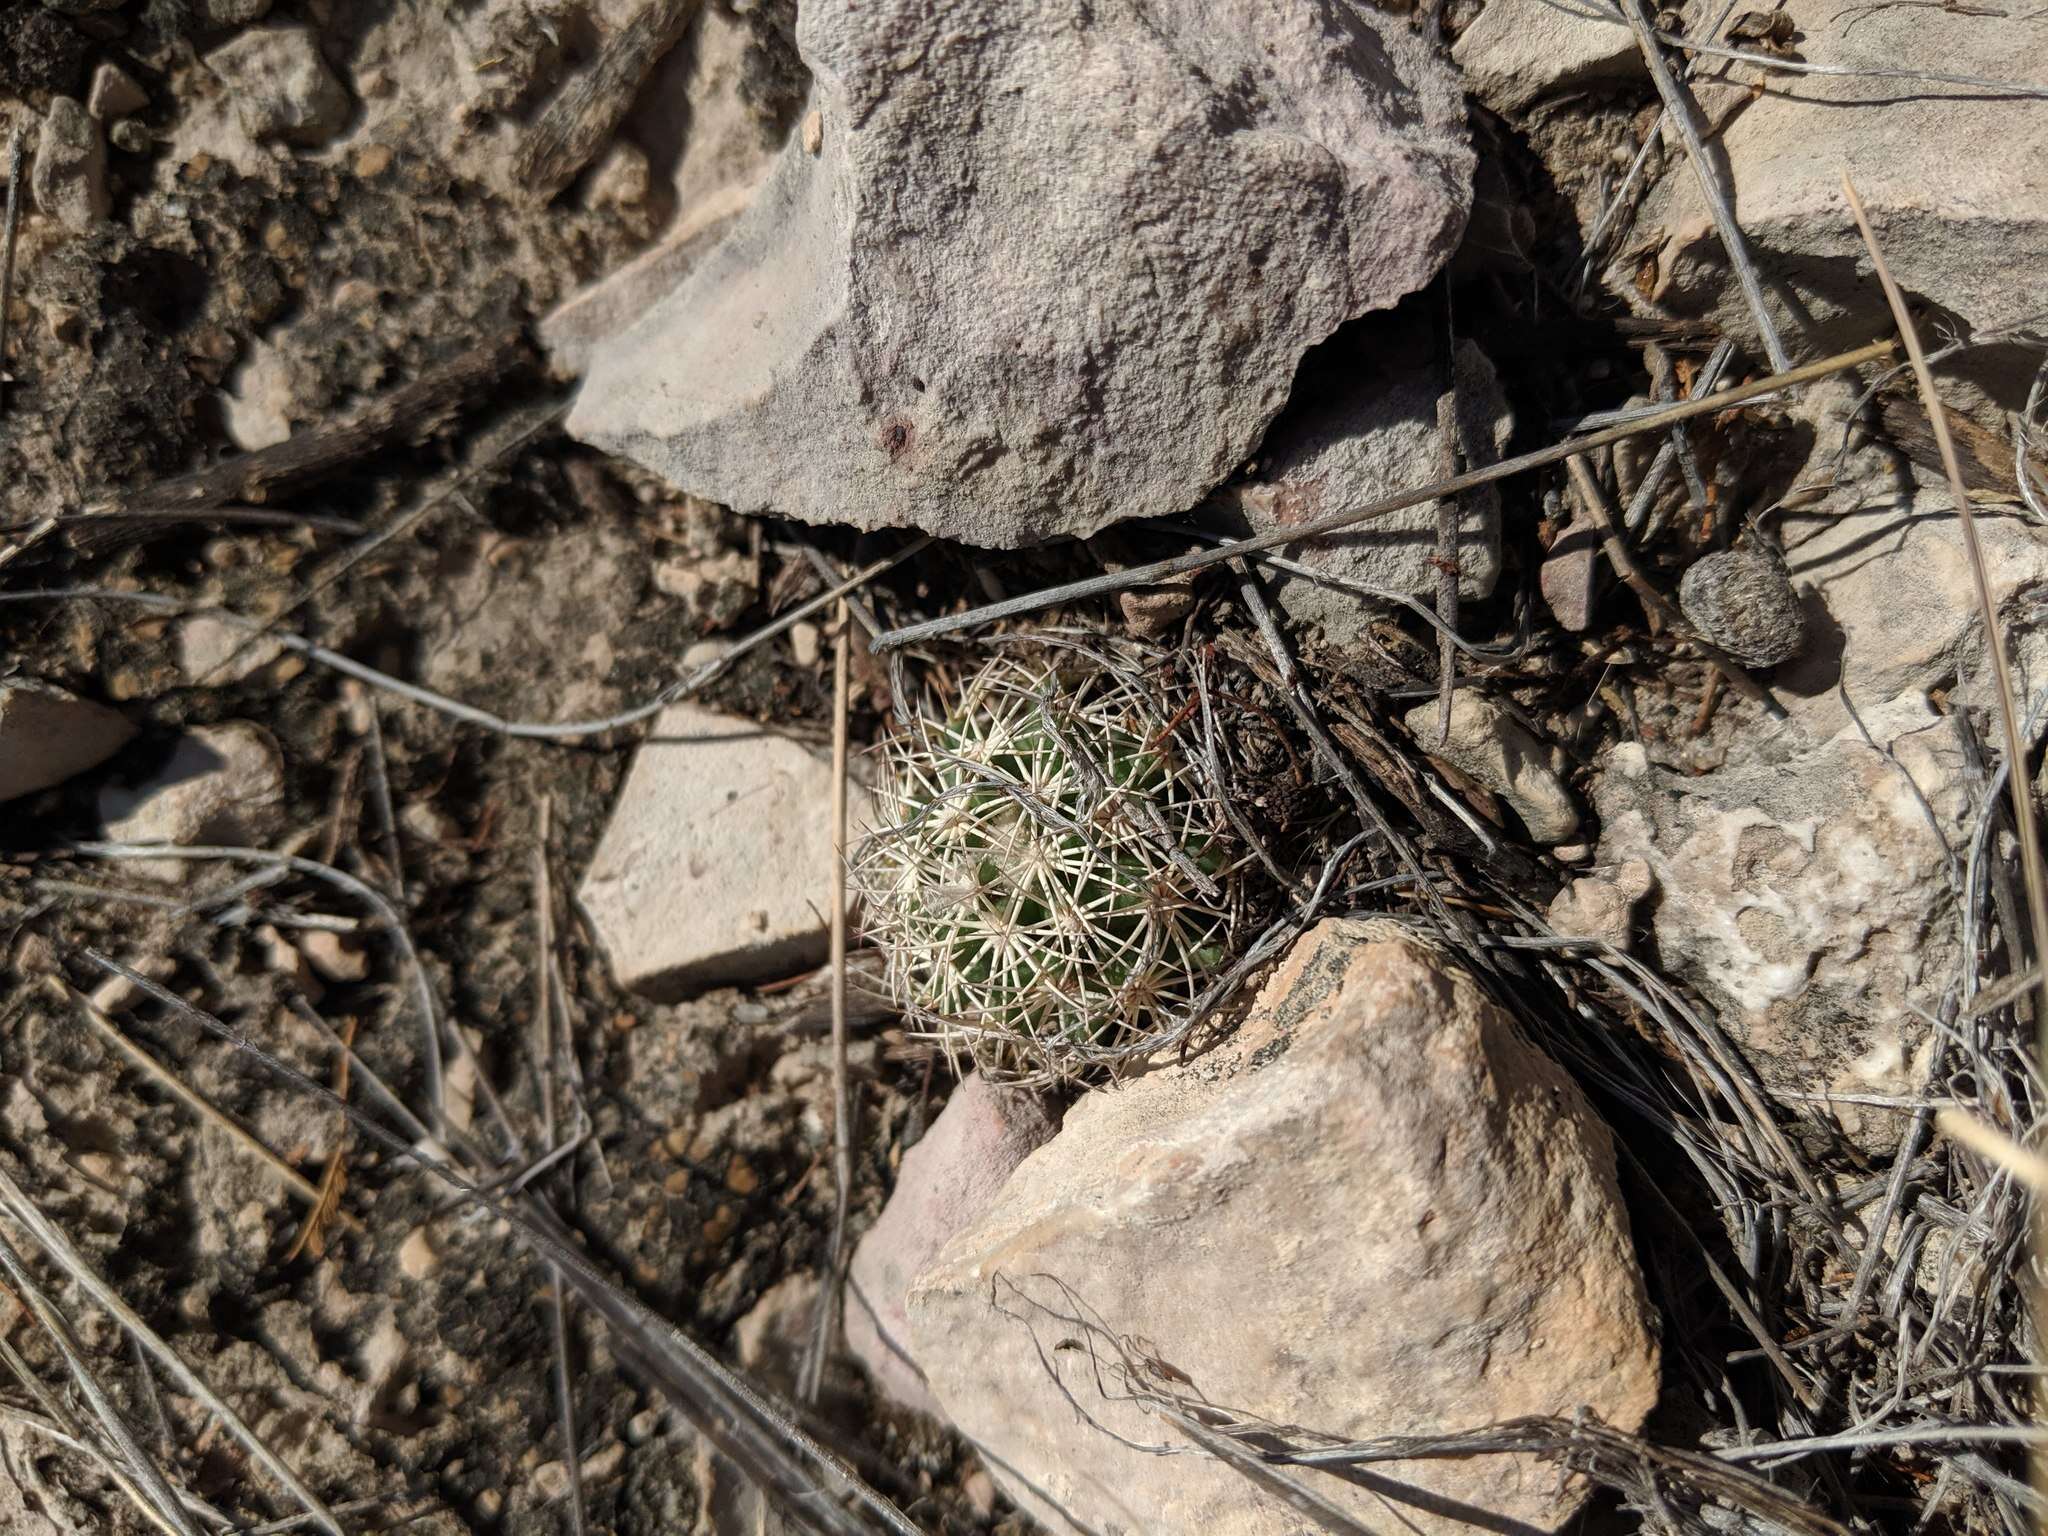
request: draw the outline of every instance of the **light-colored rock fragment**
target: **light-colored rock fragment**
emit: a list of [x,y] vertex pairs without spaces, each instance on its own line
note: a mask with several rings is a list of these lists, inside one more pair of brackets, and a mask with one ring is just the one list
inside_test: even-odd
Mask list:
[[232,95],[235,110],[246,132],[256,140],[277,140],[307,148],[321,146],[345,127],[353,109],[349,95],[320,52],[318,35],[306,27],[281,25],[248,29],[206,55],[205,62]]
[[[558,306],[536,328],[558,369],[575,375],[585,371],[598,348],[645,317],[724,238],[766,179],[785,134],[764,109],[769,104],[757,78],[765,51],[748,18],[713,3],[702,6],[681,43],[668,54],[643,92],[636,133],[645,144],[674,146],[671,188],[677,213],[669,227],[650,249]],[[478,63],[501,50],[476,50]]]
[[[1328,369],[1305,370],[1292,405],[1265,440],[1258,479],[1220,492],[1214,500],[1235,525],[1260,533],[1315,520],[1443,476],[1451,463],[1437,425],[1442,372],[1432,363],[1428,327],[1420,316],[1376,321],[1363,330],[1356,351]],[[1431,501],[1289,550],[1290,559],[1321,575],[1410,596],[1434,596],[1437,502]],[[1456,365],[1462,462],[1486,464],[1501,456],[1512,430],[1512,420],[1492,367],[1475,343],[1461,342]],[[1385,601],[1287,573],[1273,577],[1279,603],[1297,622],[1318,626],[1333,644],[1353,640]],[[1500,513],[1497,492],[1486,486],[1460,498],[1460,594],[1475,599],[1491,594],[1500,570]]]
[[792,1393],[801,1378],[801,1361],[813,1339],[820,1289],[819,1276],[806,1270],[789,1274],[765,1291],[751,1309],[734,1324],[735,1353],[739,1364],[752,1381],[766,1384],[778,1392]]
[[[1840,189],[1846,171],[1867,206],[1898,284],[1977,331],[2022,321],[2040,308],[2034,291],[2011,274],[2048,268],[2048,118],[2039,99],[1880,78],[1865,71],[1922,70],[2040,85],[2048,17],[2008,9],[1845,8],[1832,0],[1788,0],[1783,9],[1797,27],[1799,56],[1839,73],[1764,76],[1737,68],[1738,85],[1701,103],[1718,125],[1716,168],[1733,182],[1742,230],[1753,244],[1766,295],[1795,348],[1805,332],[1818,353],[1890,330],[1890,317]],[[1640,232],[1665,235],[1656,259],[1652,301],[1683,313],[1712,312],[1718,324],[1751,336],[1756,331],[1734,283],[1697,182],[1683,155],[1673,154],[1636,223]],[[1633,255],[1609,277],[1616,289],[1633,298],[1639,268]]]
[[1508,711],[1464,688],[1454,694],[1448,739],[1441,740],[1439,705],[1435,700],[1410,710],[1404,718],[1411,735],[1424,751],[1452,765],[1507,802],[1516,811],[1533,840],[1547,844],[1565,843],[1578,831],[1581,817],[1576,798],[1562,777],[1562,754],[1541,742]]
[[1539,590],[1560,627],[1575,634],[1589,629],[1599,588],[1599,566],[1602,543],[1601,529],[1592,519],[1580,512],[1556,539],[1539,569]]
[[133,737],[136,730],[123,716],[103,706],[51,687],[18,680],[0,681],[0,803],[52,786],[108,759]]
[[[1019,1503],[1051,1529],[1138,1531],[1295,1533],[1300,1519],[1232,1471],[1203,1458],[1151,1456],[1114,1438],[1156,1444],[1171,1432],[1126,1401],[1104,1399],[1086,1351],[1055,1348],[1079,1329],[1035,1309],[1092,1316],[1173,1368],[1170,1385],[1233,1411],[1349,1437],[1438,1430],[1584,1407],[1615,1428],[1637,1428],[1657,1398],[1657,1345],[1615,1180],[1612,1141],[1567,1075],[1523,1042],[1511,1020],[1450,964],[1387,924],[1326,921],[1297,943],[1236,1039],[1216,1054],[1080,1099],[1053,1140],[1022,1162],[981,1220],[954,1238],[910,1290],[911,1347],[938,1400]],[[1557,1526],[1582,1502],[1584,1483],[1515,1457],[1385,1464],[1376,1473],[1543,1531]],[[1325,1475],[1316,1490],[1374,1530],[1394,1523],[1374,1493]],[[1432,1533],[1461,1529],[1440,1513],[1402,1506],[1399,1516]]]
[[880,1388],[902,1406],[936,1415],[939,1411],[909,1355],[909,1320],[905,1302],[913,1280],[930,1265],[948,1241],[982,1215],[1018,1163],[1053,1136],[1058,1124],[1035,1095],[991,1084],[975,1073],[963,1079],[923,1137],[905,1153],[886,1209],[856,1247],[844,1315],[848,1346]]
[[217,685],[242,681],[285,655],[285,647],[275,639],[256,636],[211,614],[195,614],[180,620],[175,629],[181,671],[192,685]]
[[[1968,777],[1953,726],[1916,693],[1858,706],[1863,725],[1890,756],[1868,743],[1856,725],[1781,762],[1757,752],[1711,774],[1689,777],[1653,768],[1635,743],[1611,751],[1593,792],[1603,825],[1602,862],[1643,861],[1660,891],[1651,921],[1662,966],[1700,992],[1773,1090],[1801,1094],[1921,1094],[1931,1030],[1925,1019],[1954,981],[1960,939],[1951,851],[1967,846]],[[1849,1103],[1801,1102],[1801,1110],[1825,1118],[1831,1110],[1849,1134],[1873,1150],[1892,1151],[1897,1137],[1896,1112]]]
[[197,0],[194,6],[195,16],[204,26],[215,28],[242,26],[260,20],[269,13],[273,0]]
[[30,172],[30,186],[38,211],[74,231],[84,232],[108,217],[111,210],[105,148],[100,128],[80,102],[68,96],[54,96],[45,114]]
[[96,67],[87,96],[87,112],[98,122],[109,122],[140,110],[148,104],[148,96],[135,79],[118,65],[111,62],[102,62]]
[[[1901,498],[1887,497],[1839,509],[1827,507],[1785,513],[1777,529],[1787,548],[1788,575],[1804,596],[1812,638],[1803,654],[1777,671],[1773,691],[1808,735],[1820,741],[1852,724],[1836,684],[1859,709],[1910,690],[1923,692],[1955,677],[1978,678],[1988,671],[1975,590],[1962,532],[1945,490]],[[1976,521],[1992,590],[1999,595],[2020,690],[2029,699],[2048,677],[2048,647],[2035,624],[2014,622],[2037,607],[2048,584],[2048,540],[2015,509],[1984,506]]]
[[[283,760],[276,742],[262,727],[240,721],[195,728],[176,742],[168,759],[152,776],[133,786],[107,786],[99,795],[98,806],[108,839],[119,842],[191,845],[258,846],[281,826],[283,811]],[[190,866],[178,860],[141,860],[128,865],[137,872],[168,880],[181,877]]]
[[253,451],[285,441],[291,435],[296,396],[289,361],[276,346],[261,338],[252,341],[231,377],[229,387],[222,393],[223,417],[230,437],[243,451]]
[[308,929],[295,934],[294,942],[299,953],[316,974],[324,981],[340,984],[352,983],[364,979],[368,973],[368,957],[358,942],[344,935],[324,929]]
[[1571,881],[1552,901],[1548,910],[1549,925],[1561,936],[1593,940],[1624,953],[1632,950],[1637,908],[1656,883],[1647,864],[1639,859],[1630,859],[1611,869],[1600,869]]
[[1493,110],[1506,114],[1518,112],[1544,96],[1604,87],[1643,78],[1646,72],[1638,46],[1629,27],[1577,13],[1551,0],[1490,0],[1458,39],[1451,54],[1464,73],[1467,90]]
[[[825,954],[827,893],[832,862],[830,760],[748,722],[680,703],[664,711],[638,752],[580,892],[621,984],[652,996],[670,999],[707,986],[785,974],[819,962]],[[849,823],[865,815],[865,795],[856,783],[850,786]]]
[[1349,318],[1390,304],[1429,280],[1454,246],[1469,207],[1471,166],[1456,75],[1420,20],[1331,0],[1256,0],[1222,10],[1190,0],[1140,6],[1135,0],[966,0],[949,6],[821,0],[800,9],[798,34],[821,122],[817,154],[793,141],[730,236],[630,330],[595,352],[569,427],[576,436],[654,468],[679,487],[735,508],[866,527],[911,524],[980,545],[1005,547],[1094,530],[1118,518],[1183,512],[1243,460],[1283,402],[1301,352]]

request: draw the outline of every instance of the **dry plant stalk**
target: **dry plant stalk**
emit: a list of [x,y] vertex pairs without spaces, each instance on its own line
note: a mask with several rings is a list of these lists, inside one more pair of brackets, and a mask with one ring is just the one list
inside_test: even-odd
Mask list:
[[[2044,877],[2042,850],[2025,751],[2003,634],[1974,515],[1947,420],[1915,324],[1882,253],[1859,196],[1845,172],[1842,186],[1904,343],[1948,478],[1963,534],[1985,632],[2010,774],[2009,784],[2032,925],[2036,961],[2048,961],[2048,877]],[[2039,1060],[2048,1064],[2048,977],[2044,977],[2036,1012]]]

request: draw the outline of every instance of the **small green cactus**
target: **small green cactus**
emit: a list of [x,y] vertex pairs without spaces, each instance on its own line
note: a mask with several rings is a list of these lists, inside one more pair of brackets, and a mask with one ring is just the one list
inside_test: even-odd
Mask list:
[[854,853],[853,870],[865,934],[885,953],[892,992],[915,1029],[994,1076],[1048,1082],[1115,1066],[1120,1048],[1185,1012],[1230,954],[1235,872],[1213,803],[1136,675],[1082,652],[1056,650],[1042,656],[999,655],[974,676],[944,718],[920,717],[886,743],[876,827]]

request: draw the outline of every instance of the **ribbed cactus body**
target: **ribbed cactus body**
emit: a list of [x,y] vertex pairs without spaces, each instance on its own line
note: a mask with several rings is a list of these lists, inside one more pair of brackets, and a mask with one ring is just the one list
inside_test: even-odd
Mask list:
[[854,866],[866,935],[885,952],[892,991],[914,1025],[995,1075],[1060,1079],[1110,1064],[1118,1049],[1184,1012],[1228,955],[1231,921],[1227,851],[1202,786],[1137,677],[1080,656],[1056,652],[1040,659],[1001,654],[975,675],[945,716],[921,718],[886,743],[877,826],[856,851]]

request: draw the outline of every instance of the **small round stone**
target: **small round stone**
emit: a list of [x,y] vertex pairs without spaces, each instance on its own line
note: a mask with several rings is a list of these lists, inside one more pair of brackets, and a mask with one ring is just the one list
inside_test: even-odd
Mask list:
[[1776,665],[1796,655],[1805,642],[1805,613],[1781,563],[1764,554],[1746,550],[1727,550],[1704,556],[1687,570],[1680,584],[1679,598],[1682,611],[1702,636],[1741,662],[1758,667]]

